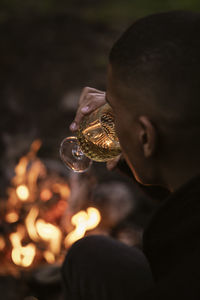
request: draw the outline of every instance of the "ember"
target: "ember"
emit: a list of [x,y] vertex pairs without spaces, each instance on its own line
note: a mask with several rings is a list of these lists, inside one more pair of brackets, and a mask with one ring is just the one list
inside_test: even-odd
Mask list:
[[65,243],[66,247],[72,244],[79,239],[82,238],[87,230],[90,230],[96,227],[100,223],[101,217],[99,212],[96,208],[90,207],[87,210],[87,212],[83,211],[81,211],[74,215],[71,220],[72,224],[76,227],[73,231],[69,233],[65,239]]

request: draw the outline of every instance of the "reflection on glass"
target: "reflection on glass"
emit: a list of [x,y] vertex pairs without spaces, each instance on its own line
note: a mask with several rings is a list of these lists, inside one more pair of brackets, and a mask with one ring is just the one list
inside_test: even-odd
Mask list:
[[77,132],[77,137],[69,137],[64,139],[61,144],[60,153],[62,159],[67,166],[71,169],[77,172],[84,172],[89,168],[91,164],[91,160],[101,162],[105,162],[118,156],[121,152],[119,141],[116,135],[115,129],[114,118],[113,113],[111,107],[107,103],[92,113],[88,116],[84,117]]

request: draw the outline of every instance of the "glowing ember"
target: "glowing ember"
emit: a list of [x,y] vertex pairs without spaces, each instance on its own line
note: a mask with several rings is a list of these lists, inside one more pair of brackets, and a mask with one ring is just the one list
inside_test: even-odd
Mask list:
[[26,201],[29,197],[29,191],[26,185],[21,185],[17,187],[16,191],[17,195],[21,201]]
[[95,228],[100,223],[101,219],[100,213],[99,212],[96,208],[90,207],[87,210],[87,212],[83,211],[81,211],[76,214],[72,217],[71,222],[75,227],[75,229],[67,235],[64,242],[66,247],[68,247],[74,243],[74,242],[83,237],[86,231]]
[[6,214],[5,219],[8,223],[12,223],[17,222],[19,218],[18,214],[14,211],[10,212]]
[[0,250],[2,251],[5,247],[6,243],[5,245],[5,241],[3,237],[1,235],[0,238]]

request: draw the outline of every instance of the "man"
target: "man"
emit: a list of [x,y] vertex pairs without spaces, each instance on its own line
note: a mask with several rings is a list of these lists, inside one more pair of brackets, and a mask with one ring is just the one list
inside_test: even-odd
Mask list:
[[[114,45],[110,53],[107,88],[106,94],[97,90],[86,88],[81,95],[80,106],[71,129],[77,129],[80,121],[83,116],[104,103],[105,97],[112,107],[115,115],[116,129],[125,159],[137,181],[144,185],[159,185],[168,189],[172,194],[163,203],[155,213],[144,235],[143,247],[144,253],[150,265],[153,281],[144,257],[132,249],[133,253],[112,241],[104,240],[100,244],[100,238],[96,237],[83,240],[74,245],[63,267],[66,289],[71,292],[70,299],[200,299],[200,177],[199,173],[200,163],[200,144],[198,139],[200,131],[200,14],[190,12],[176,11],[149,16],[138,21],[129,28]],[[121,277],[112,275],[112,266],[115,273],[122,271]],[[100,258],[101,244],[104,257]],[[105,271],[109,271],[109,278],[106,277]],[[92,267],[97,261],[97,269]],[[124,284],[131,279],[132,283]],[[119,265],[116,269],[115,260]],[[99,269],[102,277],[98,276]]]

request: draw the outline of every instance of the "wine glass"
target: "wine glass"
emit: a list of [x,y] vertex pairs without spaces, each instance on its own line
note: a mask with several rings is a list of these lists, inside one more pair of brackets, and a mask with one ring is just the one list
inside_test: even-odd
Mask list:
[[114,117],[112,109],[107,103],[98,109],[93,112],[89,115],[83,118],[77,131],[77,137],[73,136],[68,137],[63,140],[60,147],[60,154],[61,158],[65,164],[69,169],[79,173],[87,171],[91,165],[93,161],[101,162],[105,162],[118,156],[121,152],[119,141],[116,134],[115,130]]

